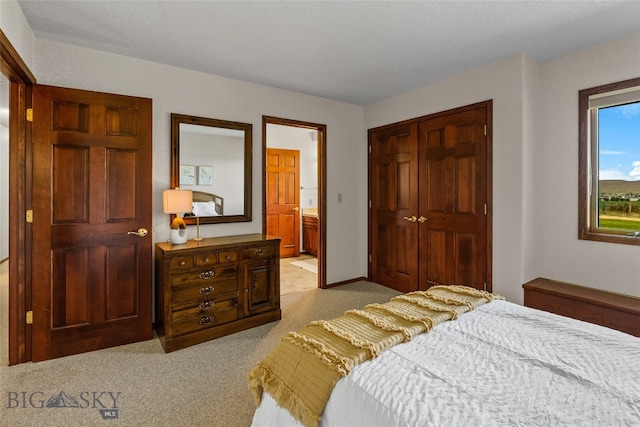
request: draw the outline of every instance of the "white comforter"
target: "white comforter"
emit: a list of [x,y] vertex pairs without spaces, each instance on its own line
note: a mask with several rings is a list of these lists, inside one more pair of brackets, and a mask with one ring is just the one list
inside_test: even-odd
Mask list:
[[[321,426],[554,426],[640,426],[640,339],[620,332],[502,301],[495,301],[460,316],[458,320],[442,323],[429,333],[418,336],[412,342],[395,346],[376,359],[363,363],[352,370],[351,374],[338,382],[324,411]],[[266,394],[253,419],[253,427],[300,426],[286,411],[277,407],[273,399]]]

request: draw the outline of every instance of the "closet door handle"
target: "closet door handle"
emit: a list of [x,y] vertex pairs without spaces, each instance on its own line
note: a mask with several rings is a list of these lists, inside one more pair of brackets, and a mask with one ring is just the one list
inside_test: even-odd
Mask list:
[[418,222],[423,223],[428,220],[427,219],[427,218],[423,216],[420,216],[417,220]]
[[408,221],[414,223],[417,221],[417,217],[414,215],[410,217],[403,217],[403,219]]

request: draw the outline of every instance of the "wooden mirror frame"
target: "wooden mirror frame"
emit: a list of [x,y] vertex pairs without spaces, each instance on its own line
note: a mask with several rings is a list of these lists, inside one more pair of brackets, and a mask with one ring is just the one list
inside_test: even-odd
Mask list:
[[[171,115],[171,188],[175,188],[180,186],[180,124],[186,124],[222,128],[244,131],[244,212],[241,214],[214,216],[203,216],[199,217],[199,224],[225,223],[238,222],[248,222],[252,221],[252,124],[192,116],[173,113]],[[183,217],[185,223],[189,225],[196,225],[196,217]],[[175,218],[175,214],[171,214],[170,222]]]

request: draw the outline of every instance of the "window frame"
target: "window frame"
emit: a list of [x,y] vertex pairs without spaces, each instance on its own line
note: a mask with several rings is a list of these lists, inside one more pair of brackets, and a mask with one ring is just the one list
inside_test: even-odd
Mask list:
[[593,226],[595,222],[597,213],[597,191],[598,168],[591,167],[599,158],[598,145],[592,143],[591,132],[592,134],[593,112],[589,107],[589,98],[594,95],[640,86],[640,77],[627,80],[586,89],[579,91],[579,216],[578,226],[579,239],[640,246],[640,237],[619,233],[615,233],[605,229],[601,229]]

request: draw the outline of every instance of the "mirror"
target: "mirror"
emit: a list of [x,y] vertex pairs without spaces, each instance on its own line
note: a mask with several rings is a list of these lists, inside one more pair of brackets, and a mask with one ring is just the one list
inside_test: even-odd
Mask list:
[[252,195],[252,124],[183,115],[171,113],[171,188],[192,189],[195,208],[193,214],[185,214],[184,219],[186,224],[196,224],[196,214],[201,224],[251,221],[252,217],[251,207]]

